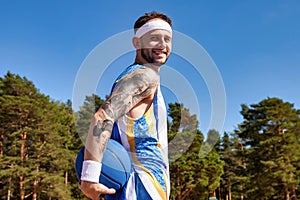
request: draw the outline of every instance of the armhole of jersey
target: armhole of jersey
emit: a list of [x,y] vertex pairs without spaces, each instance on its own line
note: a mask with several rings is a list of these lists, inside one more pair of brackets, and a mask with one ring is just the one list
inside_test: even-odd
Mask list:
[[119,83],[122,79],[122,78],[133,71],[137,69],[142,69],[146,68],[145,66],[137,64],[133,64],[128,67],[118,76],[113,85],[110,93],[112,93],[115,88]]
[[158,127],[159,129],[158,124],[158,99],[157,101],[158,97],[157,98],[158,94],[158,90],[160,88],[158,88],[159,86],[158,86],[155,92],[155,95],[153,101],[154,110],[154,114],[156,121],[156,123],[157,137],[159,141],[159,138],[158,129],[159,131]]
[[120,135],[119,130],[117,123],[116,121],[113,126],[112,134],[111,135],[111,139],[112,139],[120,143],[121,145],[122,143]]
[[[137,64],[132,64],[123,71],[115,81],[111,89],[110,95],[111,95],[115,88],[119,83],[122,79],[122,78],[133,71],[137,69],[146,68],[145,66]],[[113,127],[112,133],[111,135],[111,139],[115,140],[121,144],[122,144],[121,138],[119,130],[117,123],[117,121],[115,121]],[[155,107],[157,107],[157,93],[158,88],[157,87],[155,94],[154,100],[153,101],[154,105],[156,105]],[[158,115],[157,112],[156,111],[153,113],[156,113],[155,116],[156,120],[158,119]],[[157,108],[154,109],[157,110]],[[156,128],[158,128],[157,126]]]

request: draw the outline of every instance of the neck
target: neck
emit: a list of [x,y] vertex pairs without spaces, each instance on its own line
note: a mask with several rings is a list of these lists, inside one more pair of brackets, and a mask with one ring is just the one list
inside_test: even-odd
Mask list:
[[140,58],[136,57],[134,63],[134,64],[138,64],[143,65],[152,69],[157,72],[159,72],[160,68],[160,65],[156,65],[152,63],[148,63],[143,60],[144,59],[138,59]]

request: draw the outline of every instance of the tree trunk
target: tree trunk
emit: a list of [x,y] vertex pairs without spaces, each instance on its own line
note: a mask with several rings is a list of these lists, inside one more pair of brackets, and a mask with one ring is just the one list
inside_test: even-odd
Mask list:
[[241,200],[244,200],[244,195],[242,191],[243,191],[243,186],[242,183],[240,187],[241,191],[241,197],[240,195]]
[[20,187],[20,199],[23,200],[25,199],[25,194],[23,182],[24,180],[24,176],[22,175],[18,178],[20,178],[20,185],[19,183]]
[[68,171],[66,171],[65,174],[65,185],[69,184],[68,183]]
[[185,199],[190,193],[192,190],[191,188],[183,192],[182,196],[181,194],[181,199]]
[[221,195],[221,187],[219,183],[219,186],[218,186],[216,194],[217,194],[216,197],[218,200],[222,200]]
[[1,141],[0,144],[0,155],[3,155],[3,146]]
[[228,200],[232,200],[231,190],[231,186],[229,186],[228,189]]
[[179,189],[177,192],[176,200],[181,200],[181,193]]
[[286,200],[290,200],[290,197],[288,192],[286,195]]
[[293,200],[297,200],[296,189],[294,186],[292,189],[292,195],[291,199]]
[[[21,153],[20,151],[21,155],[20,154],[21,159],[21,166],[22,168],[26,165],[24,163],[25,147],[25,142],[24,142],[26,139],[26,133],[25,131],[22,135],[22,136]],[[23,181],[24,183],[24,176],[22,173],[19,178],[20,182],[20,199],[23,200],[24,200],[25,196],[24,186]]]
[[289,191],[287,187],[285,187],[286,200],[290,200],[290,198]]
[[[27,133],[25,130],[21,135],[21,146],[20,153],[21,167],[24,168],[25,168],[25,145],[27,137]],[[23,181],[24,183],[24,176],[22,173],[20,176],[20,199],[23,200],[25,199],[25,194],[24,185]],[[25,129],[28,125],[28,116],[25,117],[26,120]],[[22,133],[22,124],[20,127]]]
[[36,200],[37,198],[37,181],[38,180],[34,179],[33,188],[33,193],[32,200]]
[[[181,200],[181,190],[178,190],[177,193],[176,200]],[[182,185],[180,183],[180,176],[177,176],[177,184],[176,182],[177,186],[178,186]],[[177,169],[177,175],[179,175],[179,171],[180,171],[178,166]]]
[[9,186],[7,196],[7,200],[10,200],[11,192],[11,176],[9,179]]

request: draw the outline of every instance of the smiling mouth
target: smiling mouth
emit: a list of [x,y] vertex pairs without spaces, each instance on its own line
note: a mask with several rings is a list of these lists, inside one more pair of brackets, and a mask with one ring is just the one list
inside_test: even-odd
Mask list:
[[154,50],[152,51],[155,55],[162,56],[163,55],[167,55],[167,52],[166,51],[158,50]]

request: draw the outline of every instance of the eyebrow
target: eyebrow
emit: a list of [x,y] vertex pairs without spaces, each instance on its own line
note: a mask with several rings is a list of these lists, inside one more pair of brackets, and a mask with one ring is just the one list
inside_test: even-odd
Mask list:
[[[162,36],[162,34],[156,33],[150,33],[149,36]],[[172,36],[167,34],[163,34],[164,37],[167,37],[172,38]]]

